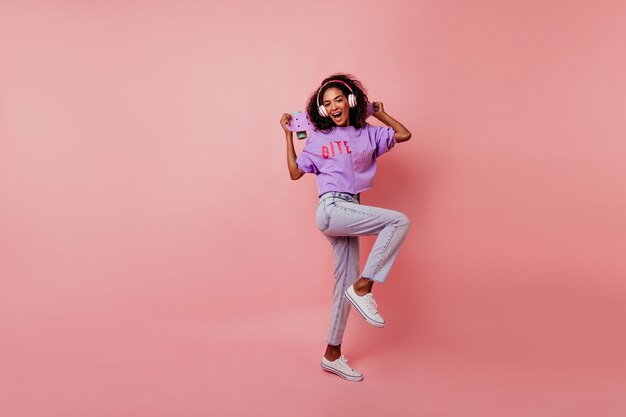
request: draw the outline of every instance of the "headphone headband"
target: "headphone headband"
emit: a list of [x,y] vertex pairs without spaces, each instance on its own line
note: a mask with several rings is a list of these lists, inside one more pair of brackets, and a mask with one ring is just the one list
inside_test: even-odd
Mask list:
[[354,93],[352,89],[348,84],[343,81],[339,80],[330,80],[325,83],[318,89],[317,98],[317,104],[318,108],[320,107],[319,96],[323,88],[327,85],[331,83],[340,83],[346,86],[349,90],[351,94],[355,94]]

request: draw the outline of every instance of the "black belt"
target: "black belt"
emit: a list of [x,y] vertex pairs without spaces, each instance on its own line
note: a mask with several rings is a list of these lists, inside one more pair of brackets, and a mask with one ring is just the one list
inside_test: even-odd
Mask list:
[[327,195],[331,195],[331,196],[340,198],[344,197],[349,197],[356,200],[360,202],[360,193],[354,194],[346,192],[328,191],[330,192],[326,192],[319,196],[319,198],[321,198]]

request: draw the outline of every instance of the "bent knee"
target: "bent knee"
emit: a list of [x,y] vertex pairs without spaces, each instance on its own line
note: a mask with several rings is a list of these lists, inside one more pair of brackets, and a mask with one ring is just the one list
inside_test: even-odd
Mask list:
[[411,223],[410,219],[404,214],[403,213],[399,213],[396,219],[396,223],[398,227],[404,227],[408,229],[410,227]]

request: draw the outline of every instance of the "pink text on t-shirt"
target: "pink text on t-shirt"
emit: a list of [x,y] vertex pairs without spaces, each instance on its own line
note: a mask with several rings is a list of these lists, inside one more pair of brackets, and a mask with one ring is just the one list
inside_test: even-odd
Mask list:
[[349,146],[349,142],[344,140],[345,141],[330,141],[328,142],[330,146],[330,151],[328,146],[322,145],[321,148],[322,155],[324,159],[328,159],[331,155],[333,158],[336,154],[334,144],[336,144],[339,154],[343,156],[342,142],[345,147],[347,154],[352,154],[351,150]]

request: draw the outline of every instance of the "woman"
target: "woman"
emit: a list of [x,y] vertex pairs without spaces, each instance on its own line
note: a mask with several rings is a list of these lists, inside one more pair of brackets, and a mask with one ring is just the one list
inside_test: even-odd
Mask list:
[[[321,363],[323,369],[352,382],[364,379],[361,373],[347,365],[347,360],[341,353],[341,345],[351,305],[355,307],[366,321],[376,327],[383,327],[385,323],[378,310],[372,295],[373,282],[384,282],[396,258],[410,225],[409,219],[400,212],[360,204],[360,193],[373,187],[373,180],[376,170],[376,158],[393,148],[397,142],[404,142],[410,139],[411,133],[399,122],[385,112],[383,103],[377,102],[372,103],[374,116],[387,126],[376,127],[366,123],[368,103],[365,90],[360,82],[349,74],[334,74],[324,80],[309,100],[307,108],[308,116],[314,127],[301,154],[297,157],[293,145],[293,133],[287,129],[292,116],[286,112],[279,121],[285,132],[287,145],[287,161],[291,180],[297,180],[307,173],[316,174],[319,200],[316,212],[316,225],[330,242],[334,253],[335,279],[328,344]],[[359,277],[359,236],[378,235],[363,271]]]

